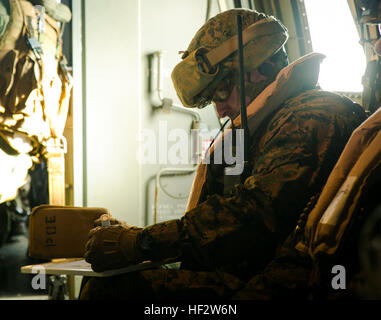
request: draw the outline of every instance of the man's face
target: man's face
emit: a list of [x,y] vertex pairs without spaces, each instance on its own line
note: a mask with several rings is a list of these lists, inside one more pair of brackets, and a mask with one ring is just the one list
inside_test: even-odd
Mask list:
[[213,101],[215,105],[217,113],[219,118],[229,117],[229,118],[233,119],[239,115],[240,111],[240,100],[239,91],[237,86],[233,86],[233,87],[228,95],[229,96],[225,99],[214,99]]
[[[228,117],[233,120],[240,114],[240,95],[239,88],[235,85],[231,85],[226,79],[219,84],[213,97],[213,102],[215,105],[218,116],[220,118]],[[251,70],[249,77],[245,74],[245,80],[254,83],[258,83],[263,82],[268,80],[268,78],[260,73],[256,70]],[[245,106],[249,106],[248,105],[256,96],[246,96],[245,100]],[[263,88],[260,89],[263,90]]]

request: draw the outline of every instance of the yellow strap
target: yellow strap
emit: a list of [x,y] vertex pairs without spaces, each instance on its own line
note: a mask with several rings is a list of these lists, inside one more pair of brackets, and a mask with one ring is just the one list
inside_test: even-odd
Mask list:
[[[68,82],[63,82],[62,87],[59,103],[59,107],[57,113],[52,114],[46,105],[45,98],[43,101],[44,114],[48,119],[52,138],[61,138],[63,134],[68,112],[70,99],[70,94],[72,86],[72,83]],[[45,97],[44,92],[44,86],[45,85],[41,84],[41,90],[44,98]]]
[[46,151],[48,151],[46,156],[47,160],[48,177],[49,185],[49,204],[54,205],[65,205],[65,165],[64,150],[57,139],[52,139],[54,145],[49,146]]

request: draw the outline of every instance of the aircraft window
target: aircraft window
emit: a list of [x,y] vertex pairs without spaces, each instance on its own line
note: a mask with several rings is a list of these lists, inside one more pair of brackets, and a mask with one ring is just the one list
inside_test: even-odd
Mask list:
[[353,92],[359,92],[363,91],[361,80],[366,68],[366,58],[362,47],[359,42],[360,39],[351,13],[348,4],[347,0],[322,0],[318,1],[314,0],[304,0],[311,37],[313,51],[325,54],[326,57],[321,65],[321,71],[319,79],[319,83],[323,90]]

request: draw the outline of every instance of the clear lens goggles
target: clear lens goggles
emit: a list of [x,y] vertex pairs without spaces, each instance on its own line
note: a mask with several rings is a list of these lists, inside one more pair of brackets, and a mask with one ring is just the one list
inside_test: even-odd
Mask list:
[[232,81],[229,79],[225,79],[219,83],[215,91],[211,100],[214,102],[223,102],[227,100],[231,94],[233,87]]

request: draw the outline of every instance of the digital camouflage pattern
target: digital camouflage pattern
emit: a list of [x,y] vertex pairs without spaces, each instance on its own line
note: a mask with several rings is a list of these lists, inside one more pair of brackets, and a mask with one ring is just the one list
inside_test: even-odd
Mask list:
[[92,278],[85,284],[81,295],[81,299],[106,297],[104,292],[110,292],[108,297],[129,298],[134,287],[134,298],[151,296],[160,298],[179,298],[206,297],[210,298],[267,299],[278,295],[277,290],[288,292],[296,288],[305,288],[309,272],[309,264],[293,253],[284,255],[285,250],[280,250],[286,239],[294,231],[301,213],[311,197],[320,191],[352,132],[366,117],[361,107],[348,99],[335,94],[315,89],[306,91],[284,102],[281,108],[265,120],[251,142],[252,164],[251,175],[241,184],[236,185],[227,193],[224,184],[223,165],[208,165],[207,182],[202,193],[202,203],[179,219],[165,222],[146,227],[137,238],[137,248],[146,260],[161,260],[173,257],[177,261],[182,261],[180,269],[153,269],[110,278]]
[[[237,34],[237,26],[236,15],[242,15],[242,30],[259,21],[265,19],[269,21],[276,21],[282,27],[270,36],[264,36],[254,39],[246,44],[244,48],[244,57],[245,67],[249,70],[256,68],[270,57],[283,46],[288,37],[287,30],[278,19],[253,10],[245,9],[231,9],[220,13],[208,20],[197,32],[188,46],[182,57],[183,59],[189,54],[200,48],[204,48],[210,50],[219,46],[224,42]],[[228,57],[223,63],[223,66],[238,74],[238,53],[236,52]]]
[[242,9],[231,9],[223,12],[209,19],[197,32],[189,44],[186,52],[192,52],[201,47],[208,49],[214,48],[218,46],[224,41],[236,35],[237,31],[236,21],[235,18],[237,14],[241,14],[242,18],[242,29],[246,28],[250,25],[266,17],[267,16],[254,10]]
[[[191,108],[196,107],[201,108],[210,104],[212,96],[221,80],[228,77],[234,84],[239,85],[238,51],[229,54],[226,59],[221,59],[230,49],[224,48],[223,43],[237,34],[237,22],[236,17],[239,13],[242,17],[242,29],[244,30],[253,24],[251,40],[246,43],[243,50],[244,70],[249,71],[257,68],[276,53],[280,53],[278,59],[283,52],[283,46],[288,38],[287,30],[280,21],[271,16],[267,16],[254,10],[242,9],[232,9],[223,12],[208,20],[197,32],[182,57],[182,61],[176,65],[171,74],[174,87],[183,105]],[[214,60],[204,57],[206,53],[216,48],[220,50],[218,54],[214,53]],[[273,66],[279,72],[285,65],[280,61]],[[271,78],[259,86],[262,90],[275,79]],[[220,61],[217,68],[209,63],[216,63]],[[258,87],[249,82],[249,87]],[[287,60],[287,55],[283,54],[283,60]],[[226,47],[231,48],[231,44]]]

